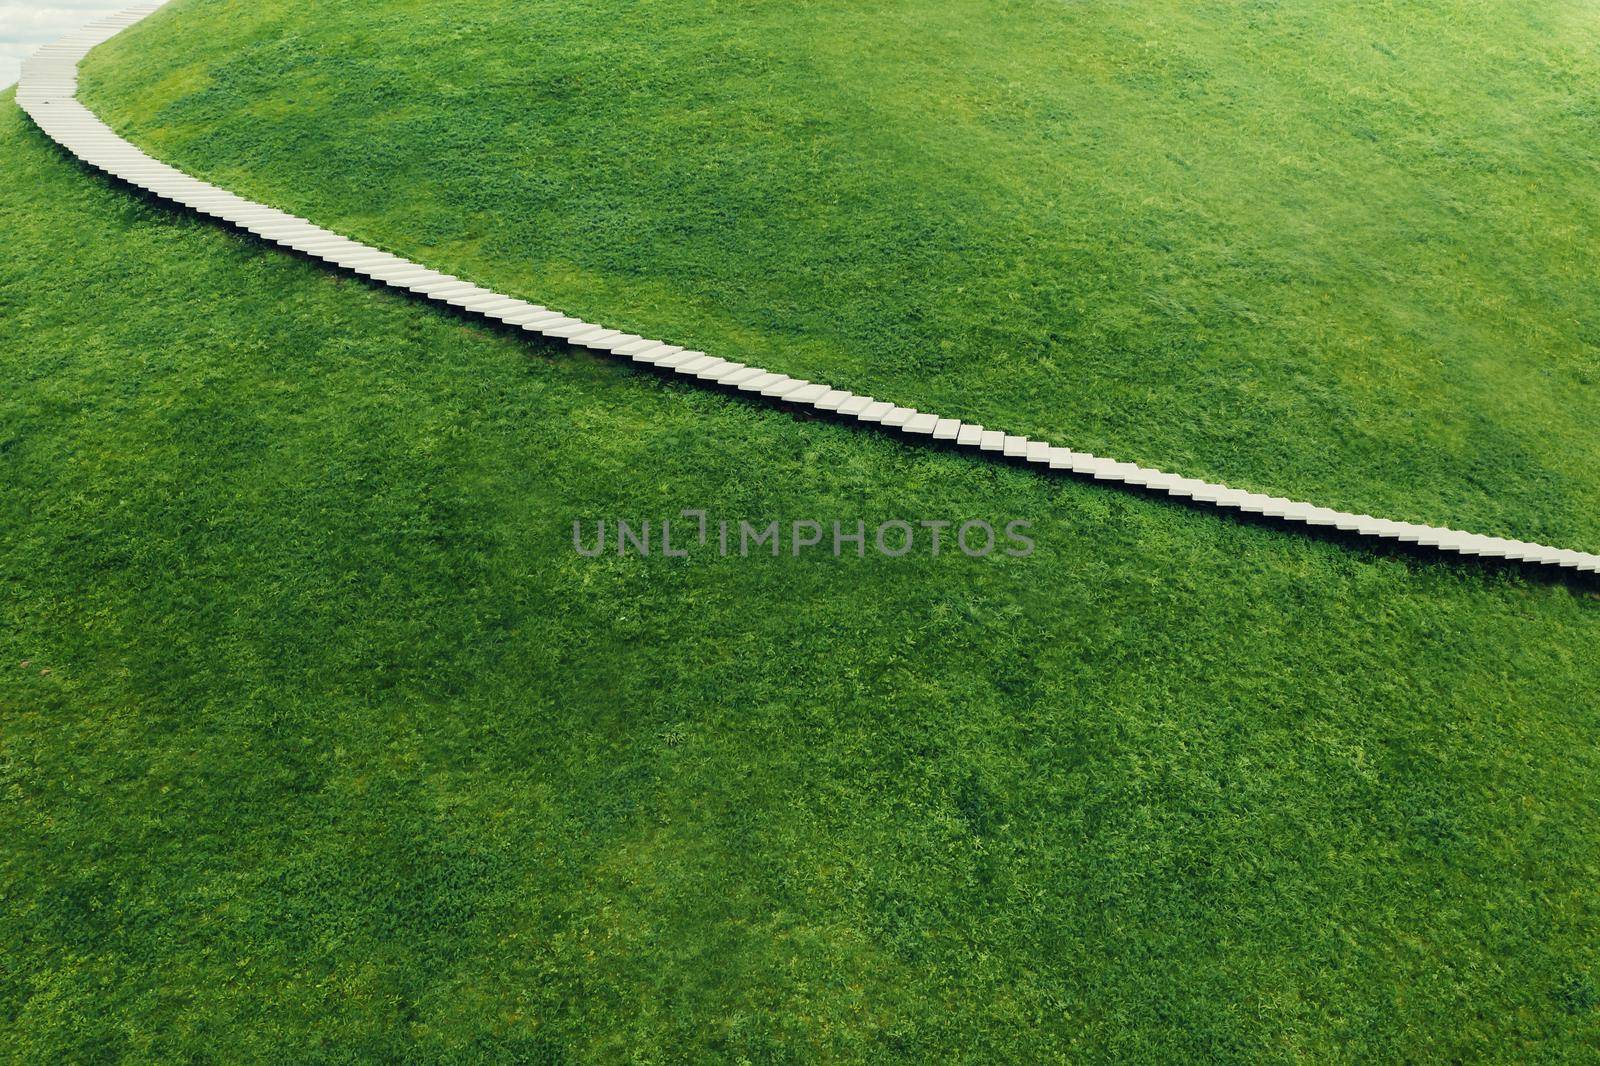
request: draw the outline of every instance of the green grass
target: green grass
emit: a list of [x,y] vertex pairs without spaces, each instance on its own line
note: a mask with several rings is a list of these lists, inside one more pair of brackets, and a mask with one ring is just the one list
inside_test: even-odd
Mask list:
[[1600,551],[1600,174],[1589,148],[1600,136],[1600,21],[1578,0],[1451,0],[1419,6],[1356,0],[1094,0],[816,2],[359,0],[327,6],[183,0],[109,47],[89,69],[90,102],[151,152],[235,190],[496,288],[636,332],[1093,452],[1350,510]]
[[[788,415],[471,324],[140,199],[66,160],[0,96],[0,450],[9,484],[0,508],[0,1048],[17,1061],[942,1060],[1588,1060],[1600,1044],[1600,713],[1600,600],[1591,587],[1431,557],[1372,552]],[[632,181],[543,152],[517,162],[466,89],[503,87],[556,115],[596,99],[613,65],[565,75],[549,44],[591,17],[539,24],[496,67],[467,30],[515,36],[501,17],[462,7],[305,10],[300,31],[261,33],[258,10],[185,3],[91,64],[140,140],[209,176],[505,286],[730,351],[903,384],[907,403],[999,373],[976,343],[936,360],[913,342],[939,323],[910,313],[960,267],[937,248],[831,251],[801,287],[786,256],[826,240],[733,199],[694,206],[677,237],[631,223],[577,240],[566,213],[600,226],[607,196],[644,197],[664,172],[640,162]],[[969,397],[1011,417],[1193,452],[1195,464],[1274,460],[1362,493],[1417,479],[1465,423],[1458,460],[1481,478],[1439,481],[1437,501],[1534,531],[1585,533],[1594,475],[1568,463],[1593,444],[1574,355],[1551,339],[1544,370],[1513,379],[1484,349],[1442,369],[1414,347],[1298,349],[1258,341],[1259,387],[1192,398],[1216,421],[1171,419],[1186,388],[1155,357],[1163,336],[1215,361],[1217,333],[1132,317],[1095,350],[1062,335],[1022,386]],[[573,518],[653,517],[698,505],[722,516],[1024,518],[1036,523],[1032,559],[580,559],[569,545]],[[781,49],[774,10],[721,8],[706,50],[771,57],[790,93],[750,93],[803,110],[824,89],[785,62],[889,79],[827,50],[868,45],[821,33]],[[1376,302],[1408,307],[1416,346],[1487,329],[1488,302],[1430,320],[1416,289],[1332,283],[1306,327],[1335,336]],[[1012,276],[1087,305],[1061,329],[1094,331],[1138,301],[1120,272],[1053,274],[1044,246]],[[1525,293],[1492,313],[1558,331],[1572,320],[1537,316],[1543,267],[1440,266],[1435,280]],[[866,194],[908,180],[886,168],[825,160],[861,185],[836,188],[872,241],[918,213]],[[357,160],[370,87],[424,39],[438,69],[389,88],[391,137]],[[1372,436],[1296,438],[1287,395],[1357,404]],[[827,136],[841,151],[913,151],[857,97]],[[929,73],[986,41],[909,34],[882,8],[869,19]],[[723,129],[738,109],[680,109],[676,128],[641,86],[635,137]],[[441,188],[389,185],[431,143],[452,163]],[[969,261],[975,303],[938,312],[979,322],[1007,283]],[[533,215],[463,196],[477,168],[508,197],[547,198]],[[1363,462],[1393,422],[1414,430],[1398,470]],[[1526,468],[1465,447],[1539,431]],[[690,13],[654,4],[666,49],[694,47]],[[702,165],[680,195],[723,196],[743,180]],[[235,34],[251,38],[231,73],[192,78]],[[662,64],[689,85],[724,92],[718,68]],[[651,267],[627,256],[629,234],[683,258]],[[1297,244],[1270,226],[1238,235],[1288,254]],[[1456,6],[1463,19],[1518,21],[1513,8]],[[1124,9],[1066,6],[1059,20],[1122,17]],[[317,110],[338,119],[325,149],[309,131]],[[994,248],[1039,225],[1019,212]],[[1514,401],[1545,390],[1571,413]],[[570,86],[564,106],[526,85]],[[1077,359],[1109,393],[1081,389]],[[810,290],[845,306],[828,320]],[[341,62],[316,58],[344,34]]]

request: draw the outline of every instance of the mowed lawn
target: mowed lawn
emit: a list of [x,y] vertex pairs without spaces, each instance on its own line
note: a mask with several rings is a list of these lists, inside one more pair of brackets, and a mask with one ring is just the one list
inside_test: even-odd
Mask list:
[[1355,511],[1600,551],[1600,168],[1600,20],[1588,0],[1439,0],[1422,5],[1350,0],[1014,0],[822,0],[818,2],[355,0],[335,5],[179,0],[89,62],[89,100],[149,151],[235,190],[501,290],[634,332],[1087,451]]
[[[1600,599],[1591,585],[1309,537],[786,414],[473,324],[161,207],[72,164],[32,126],[0,95],[0,579],[0,1050],[19,1061],[656,1061],[1419,1060],[1586,1061],[1600,1042]],[[925,248],[926,272],[901,261],[914,238],[812,264],[833,320],[792,281],[809,211],[795,212],[795,238],[753,206],[717,231],[704,204],[677,237],[608,214],[623,176],[548,151],[509,165],[492,124],[447,151],[428,123],[481,121],[467,94],[527,78],[553,85],[551,33],[600,46],[630,21],[582,36],[590,13],[344,6],[269,33],[254,22],[289,12],[191,3],[156,18],[140,46],[94,57],[97,92],[119,77],[150,79],[118,106],[143,143],[221,181],[501,285],[587,311],[769,360],[854,359],[829,376],[901,382],[911,403],[957,381],[1003,380],[994,348],[919,349],[917,307],[956,264]],[[1247,428],[1212,441],[1160,367],[1129,335],[1095,353],[1062,335],[1023,386],[971,396],[1008,415],[1193,449],[1195,464],[1257,461],[1375,493],[1397,484],[1362,449],[1404,420],[1415,434],[1396,476],[1435,486],[1437,503],[1584,540],[1594,473],[1562,465],[1591,446],[1575,349],[1549,341],[1540,372],[1518,377],[1477,348],[1445,368],[1376,341],[1359,352],[1309,345],[1291,370],[1260,340],[1258,387],[1189,402]],[[691,506],[728,518],[1031,520],[1038,547],[1032,558],[581,558],[570,545],[573,519],[658,518]],[[1390,400],[1349,416],[1375,436],[1300,438],[1279,404],[1339,391]],[[924,30],[967,9],[939,7],[891,48],[894,9],[861,10],[888,55],[958,55],[982,42]],[[374,141],[363,202],[354,151],[382,96],[360,80],[400,69],[411,61],[462,65],[390,86],[392,141]],[[705,34],[821,64],[830,36],[788,49],[748,28],[778,9],[722,7]],[[1533,277],[1468,261],[1435,277],[1523,294],[1494,313],[1537,326]],[[1463,423],[1489,442],[1539,435],[1528,456],[1448,452],[1482,478],[1422,477]],[[191,99],[182,71],[254,24],[253,61]],[[1413,324],[1415,346],[1468,330],[1529,361],[1471,302]],[[1320,302],[1323,329],[1420,296],[1374,283]],[[899,143],[862,88],[837,144]],[[1040,289],[1118,284],[1015,259],[1016,278]],[[531,215],[463,195],[472,171],[538,207]],[[841,184],[835,194],[884,211],[877,241],[919,212]],[[472,51],[485,25],[527,47],[508,68]],[[784,281],[804,322],[760,318],[763,288]],[[444,186],[406,186],[413,151],[449,160]],[[624,254],[626,237],[700,261],[694,270]],[[1129,318],[1206,354],[1218,334]],[[973,314],[1006,291],[997,273],[973,268]],[[1308,246],[1355,237],[1307,212]],[[646,7],[688,47],[687,8]],[[1098,392],[1073,383],[1072,360],[1102,360]],[[1067,5],[1058,18],[1130,18],[1129,9]],[[345,50],[346,90],[310,23]],[[840,163],[861,182],[908,180],[879,167]],[[912,77],[839,59],[839,77]],[[704,195],[740,185],[700,161]],[[1019,215],[984,256],[1048,217]],[[1534,31],[1512,8],[1459,8]],[[1297,244],[1269,226],[1248,238],[1289,253]],[[314,75],[286,95],[274,62]],[[1529,395],[1575,408],[1547,420]],[[827,85],[795,77],[793,105]]]

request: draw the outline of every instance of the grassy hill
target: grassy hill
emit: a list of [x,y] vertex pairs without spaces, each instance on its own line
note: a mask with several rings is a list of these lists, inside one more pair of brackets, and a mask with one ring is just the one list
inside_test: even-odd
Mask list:
[[[24,120],[1,96],[0,447],[12,489],[1,498],[0,1041],[18,1060],[678,1059],[1585,1059],[1599,1040],[1600,599],[1589,586],[1310,538],[782,414],[475,325],[150,203],[75,166]],[[1593,390],[1583,359],[1590,178],[1578,147],[1591,32],[1560,8],[1444,4],[1414,28],[1350,5],[1006,8],[816,8],[345,4],[333,9],[181,2],[91,58],[91,100],[141,144],[213,180],[507,290],[698,345],[1080,445],[1339,503],[1595,546]],[[668,516],[687,506],[732,518],[1032,520],[1032,558],[580,558],[571,521]],[[1391,125],[1345,137],[1309,99]],[[1479,130],[1402,119],[1397,93]]]
[[1093,452],[1346,509],[1600,551],[1600,290],[1600,176],[1588,147],[1600,136],[1600,21],[1575,0],[1446,0],[1423,9],[1353,0],[1285,4],[1231,0],[783,3],[351,0],[334,11],[315,5],[185,0],[112,45],[91,71],[89,100],[147,149],[236,190],[498,289],[636,332]]

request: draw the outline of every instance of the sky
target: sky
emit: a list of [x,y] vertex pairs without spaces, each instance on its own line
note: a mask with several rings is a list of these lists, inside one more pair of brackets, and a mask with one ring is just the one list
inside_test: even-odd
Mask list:
[[102,0],[56,0],[50,3],[35,3],[0,0],[0,89],[8,86],[17,80],[21,61],[40,45],[48,43],[98,17],[127,7],[132,1],[107,3]]

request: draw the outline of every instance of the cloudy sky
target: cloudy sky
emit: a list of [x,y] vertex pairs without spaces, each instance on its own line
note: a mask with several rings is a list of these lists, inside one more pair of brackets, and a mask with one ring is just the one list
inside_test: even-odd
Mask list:
[[17,79],[20,62],[40,45],[51,41],[100,15],[110,13],[128,6],[133,0],[121,4],[100,2],[96,0],[56,0],[52,3],[34,3],[0,0],[0,88],[7,87]]

